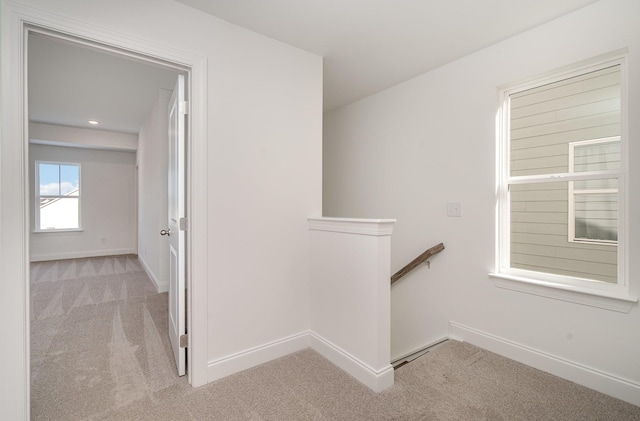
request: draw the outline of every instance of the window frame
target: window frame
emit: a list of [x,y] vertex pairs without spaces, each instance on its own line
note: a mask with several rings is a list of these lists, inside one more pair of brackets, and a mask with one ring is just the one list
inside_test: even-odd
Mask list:
[[[48,233],[71,232],[79,232],[83,231],[82,218],[82,165],[78,162],[69,162],[45,160],[35,160],[34,165],[34,179],[35,183],[34,190],[34,233]],[[73,197],[78,199],[78,226],[74,228],[60,228],[44,229],[40,228],[40,220],[41,216],[40,211],[40,204],[41,198],[45,198],[49,197],[54,198],[58,197],[63,198],[66,196],[58,195],[50,195],[41,196],[40,191],[40,164],[62,166],[60,165],[74,166],[78,167],[78,195]]]
[[[496,235],[495,270],[489,274],[497,287],[623,312],[628,312],[638,299],[629,295],[628,269],[628,223],[626,174],[628,174],[628,158],[627,51],[620,51],[543,74],[520,83],[509,84],[498,88],[498,111],[496,115]],[[620,139],[621,161],[620,170],[609,170],[572,173],[573,168],[567,168],[567,173],[520,176],[511,177],[510,160],[510,99],[513,94],[617,65],[620,69],[621,107]],[[509,185],[546,182],[575,181],[595,178],[618,178],[618,203],[617,280],[616,284],[580,278],[521,269],[511,267],[511,215]]]

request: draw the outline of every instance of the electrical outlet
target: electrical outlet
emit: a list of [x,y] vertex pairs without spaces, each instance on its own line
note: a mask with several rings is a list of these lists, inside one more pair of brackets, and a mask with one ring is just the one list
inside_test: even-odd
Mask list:
[[447,205],[447,216],[452,217],[461,217],[462,215],[461,207],[461,203],[457,202],[448,202]]

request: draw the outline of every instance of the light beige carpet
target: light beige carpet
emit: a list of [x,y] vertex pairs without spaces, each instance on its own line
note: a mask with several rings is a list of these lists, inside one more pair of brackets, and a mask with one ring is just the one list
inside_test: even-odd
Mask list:
[[184,378],[177,378],[167,335],[167,295],[156,293],[133,255],[124,257],[41,263],[32,265],[32,420],[640,420],[640,408],[523,365],[465,343],[448,341],[395,372],[396,384],[384,393],[375,394],[310,349],[302,351],[199,388],[191,388]]

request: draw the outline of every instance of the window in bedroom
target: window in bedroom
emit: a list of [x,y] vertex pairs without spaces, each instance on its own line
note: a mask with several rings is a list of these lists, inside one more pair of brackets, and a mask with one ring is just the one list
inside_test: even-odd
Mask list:
[[35,203],[36,209],[35,215],[36,231],[77,230],[81,228],[80,209],[80,164],[36,161],[35,169],[37,182]]
[[498,165],[498,249],[496,277],[574,291],[626,294],[624,247],[625,231],[624,217],[625,177],[625,95],[624,91],[625,57],[621,55],[610,59],[507,88],[501,91],[501,108],[498,119],[499,154]]

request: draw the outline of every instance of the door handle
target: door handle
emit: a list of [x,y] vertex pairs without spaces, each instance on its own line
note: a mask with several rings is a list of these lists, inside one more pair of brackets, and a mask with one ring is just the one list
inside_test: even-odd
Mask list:
[[164,230],[164,229],[160,231],[160,235],[165,235],[170,236],[170,229]]

